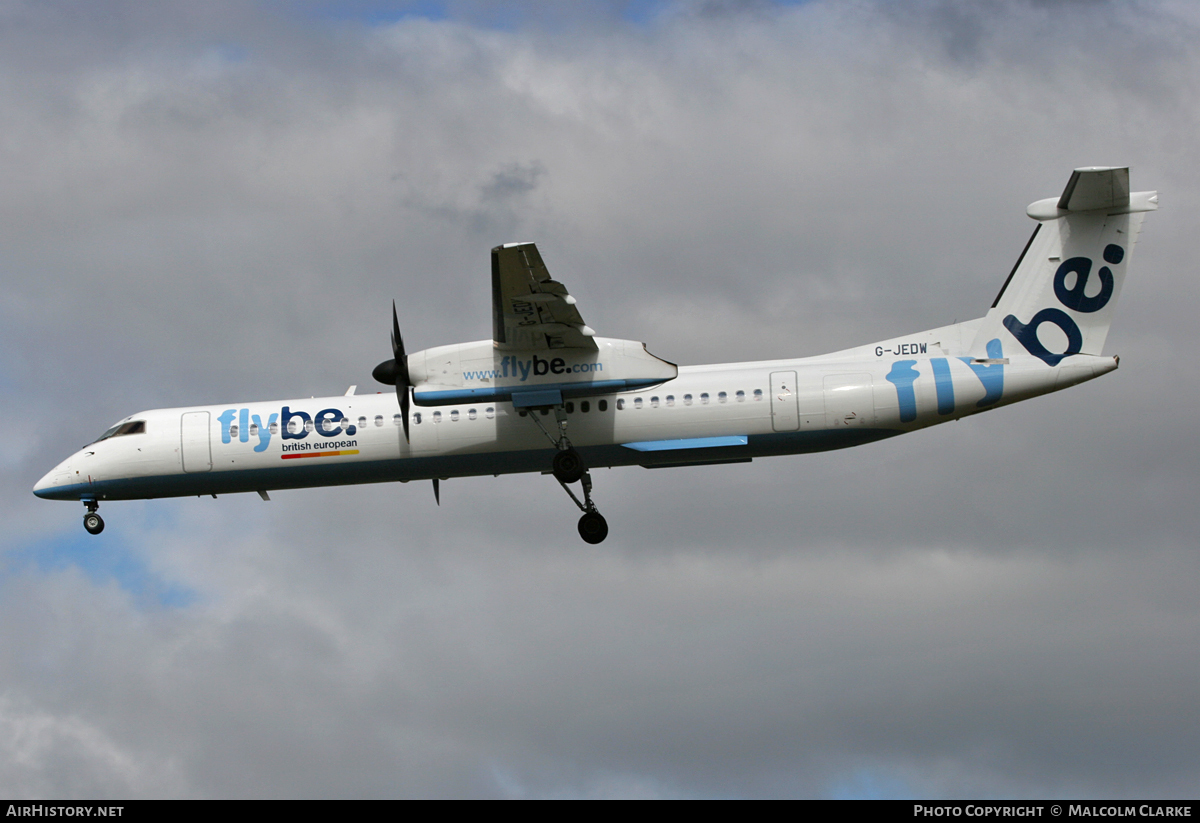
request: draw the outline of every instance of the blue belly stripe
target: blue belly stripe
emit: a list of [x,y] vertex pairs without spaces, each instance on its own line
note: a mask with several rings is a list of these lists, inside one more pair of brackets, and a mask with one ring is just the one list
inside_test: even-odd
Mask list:
[[719,436],[715,437],[692,438],[652,441],[644,441],[621,444],[626,448],[642,452],[662,451],[701,448],[712,448],[734,446],[745,446],[748,442],[748,436]]

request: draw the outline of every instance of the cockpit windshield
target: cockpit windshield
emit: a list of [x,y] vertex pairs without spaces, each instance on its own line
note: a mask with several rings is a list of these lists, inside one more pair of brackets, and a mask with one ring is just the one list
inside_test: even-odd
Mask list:
[[115,425],[109,429],[95,442],[97,443],[113,437],[135,434],[141,434],[145,433],[145,421],[130,421]]

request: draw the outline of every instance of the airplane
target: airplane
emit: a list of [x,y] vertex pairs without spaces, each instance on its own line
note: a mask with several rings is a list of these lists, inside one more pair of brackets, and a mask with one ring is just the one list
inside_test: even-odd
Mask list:
[[[869,443],[1073,386],[1117,369],[1119,358],[1101,353],[1145,212],[1158,209],[1158,192],[1130,192],[1128,167],[1087,167],[1074,170],[1061,196],[1037,201],[1026,212],[1038,224],[989,310],[983,317],[813,357],[681,367],[652,355],[642,342],[599,337],[584,321],[565,285],[551,278],[534,242],[510,243],[491,249],[493,336],[488,340],[440,346],[407,355],[393,301],[390,358],[374,368],[373,378],[396,391],[357,395],[354,386],[343,396],[149,410],[128,416],[46,474],[32,490],[40,498],[83,502],[85,529],[94,536],[105,528],[97,509],[101,501],[258,492],[339,485],[430,480],[440,506],[439,479],[530,472],[551,473],[582,512],[577,528],[584,542],[599,544],[609,530],[592,497],[591,468],[635,465],[653,468],[751,462],[754,458],[825,451]],[[583,500],[570,488],[579,482]]]

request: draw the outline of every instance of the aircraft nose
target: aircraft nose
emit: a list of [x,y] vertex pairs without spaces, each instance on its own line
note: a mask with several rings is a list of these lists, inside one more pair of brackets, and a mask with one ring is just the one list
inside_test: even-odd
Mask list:
[[47,500],[51,495],[51,491],[54,487],[52,476],[56,473],[53,470],[45,475],[37,482],[33,488],[34,495]]
[[72,499],[64,496],[64,489],[71,484],[72,473],[69,465],[69,461],[65,461],[44,475],[33,487],[33,495],[43,499]]

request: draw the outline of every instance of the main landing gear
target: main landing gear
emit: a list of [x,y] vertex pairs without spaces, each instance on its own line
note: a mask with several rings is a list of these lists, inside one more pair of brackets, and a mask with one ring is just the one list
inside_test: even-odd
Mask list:
[[[528,414],[558,450],[553,459],[552,472],[567,494],[583,513],[578,523],[578,530],[582,539],[589,544],[599,544],[607,537],[608,527],[605,518],[600,514],[591,498],[592,482],[589,472],[580,455],[572,446],[567,436],[567,416],[562,404],[553,407],[559,431],[559,438],[554,438],[542,424],[537,408],[528,408]],[[580,501],[568,485],[581,480],[584,502]]]
[[100,534],[104,528],[104,522],[97,512],[98,504],[95,500],[84,500],[84,504],[87,510],[83,517],[83,524],[85,529],[89,534],[96,535]]

